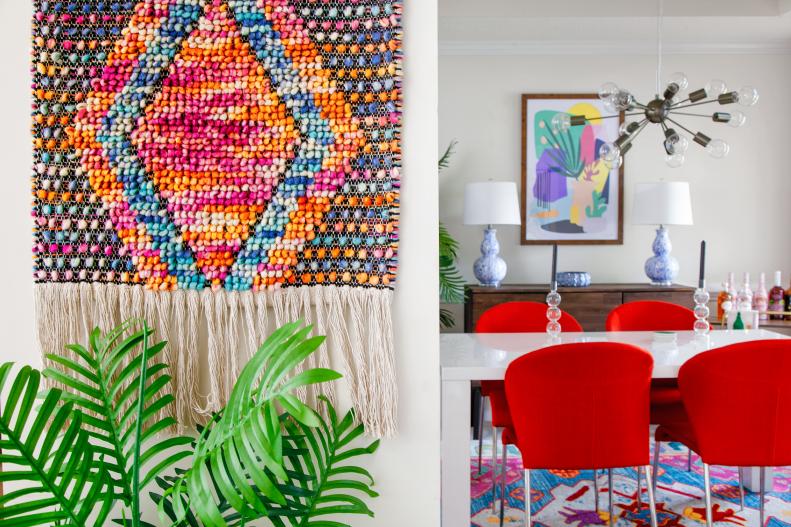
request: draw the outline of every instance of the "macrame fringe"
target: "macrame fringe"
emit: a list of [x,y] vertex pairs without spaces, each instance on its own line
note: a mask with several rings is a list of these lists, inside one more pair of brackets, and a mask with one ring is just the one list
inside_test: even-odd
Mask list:
[[[161,292],[147,290],[142,287],[111,284],[58,284],[35,284],[35,297],[38,341],[42,354],[60,354],[76,359],[65,347],[69,342],[86,345],[91,328],[98,327],[104,332],[131,318],[145,318],[156,332],[156,339],[169,341],[160,359],[169,365],[175,402],[170,411],[182,426],[202,423],[224,405],[243,366],[269,334],[285,323],[300,319],[314,326],[314,333],[329,336],[318,351],[306,361],[302,368],[333,368],[343,372],[358,420],[365,425],[367,433],[378,438],[395,435],[397,424],[397,391],[391,318],[392,291],[388,290],[327,286],[300,287],[258,292],[232,292],[217,290]],[[319,393],[336,400],[335,385],[303,388],[298,395],[313,405]],[[56,366],[46,358],[45,365]]]

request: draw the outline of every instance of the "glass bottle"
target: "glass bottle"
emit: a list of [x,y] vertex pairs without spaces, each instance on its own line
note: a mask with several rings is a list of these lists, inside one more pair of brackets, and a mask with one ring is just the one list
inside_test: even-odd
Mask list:
[[[791,312],[791,284],[787,290],[786,289],[785,296],[785,311],[787,312]],[[785,319],[787,320],[791,320],[791,315],[785,315]]]
[[767,320],[768,318],[767,310],[768,306],[768,294],[765,282],[765,273],[761,273],[759,277],[759,285],[753,296],[753,301],[752,308],[759,312],[759,320]]
[[769,292],[768,299],[768,310],[770,315],[769,318],[775,320],[782,319],[784,315],[771,314],[773,312],[781,312],[785,311],[785,291],[782,286],[782,276],[781,271],[776,271],[774,277],[774,285]]
[[736,309],[741,310],[751,310],[752,308],[753,293],[750,284],[750,277],[749,272],[745,272],[743,283],[736,296]]
[[722,284],[722,288],[717,298],[717,317],[718,321],[722,321],[727,313],[731,311],[733,307],[734,295],[734,273],[732,272],[728,274],[728,279]]

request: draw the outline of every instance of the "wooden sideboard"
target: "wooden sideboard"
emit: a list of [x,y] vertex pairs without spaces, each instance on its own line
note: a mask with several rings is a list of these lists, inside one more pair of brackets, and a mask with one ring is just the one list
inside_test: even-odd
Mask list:
[[[582,288],[558,288],[562,298],[561,308],[576,318],[586,331],[604,331],[607,316],[612,309],[624,303],[642,300],[660,300],[694,308],[693,296],[694,288],[682,285],[660,286],[653,286],[649,284],[613,284],[596,284]],[[465,312],[464,332],[473,332],[475,324],[483,312],[497,304],[513,301],[531,301],[544,303],[549,288],[547,284],[513,285],[509,284],[496,288],[473,285],[465,286]]]

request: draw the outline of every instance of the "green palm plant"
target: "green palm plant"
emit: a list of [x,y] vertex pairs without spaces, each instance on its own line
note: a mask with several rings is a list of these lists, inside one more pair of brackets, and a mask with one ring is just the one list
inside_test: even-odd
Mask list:
[[[456,265],[458,258],[459,244],[450,234],[445,225],[440,221],[439,226],[439,287],[440,301],[447,304],[460,303],[464,301],[464,280]],[[451,157],[454,153],[457,143],[454,139],[448,146],[438,162],[438,168],[440,172],[449,166]],[[456,324],[454,318],[450,310],[443,308],[440,311],[440,323],[443,328],[449,328]]]
[[64,398],[61,390],[55,389],[49,390],[43,400],[37,401],[41,380],[40,372],[28,366],[22,367],[10,381],[13,364],[5,363],[0,368],[0,393],[8,393],[0,415],[0,462],[13,465],[18,470],[0,472],[0,482],[11,482],[25,485],[20,489],[0,496],[0,524],[17,526],[56,525],[67,527],[81,527],[86,525],[90,516],[96,514],[97,525],[101,525],[107,517],[113,504],[112,491],[113,484],[108,471],[108,464],[102,461],[99,451],[91,444],[89,434],[83,427],[83,414],[74,408],[74,404]]
[[[22,368],[10,386],[7,381],[12,364],[0,366],[0,394],[8,393],[0,414],[0,461],[23,469],[0,473],[0,481],[14,481],[22,487],[0,498],[0,524],[81,526],[102,526],[113,507],[120,504],[122,518],[114,521],[126,527],[153,527],[141,519],[140,498],[150,482],[157,482],[164,494],[153,494],[163,520],[169,517],[171,526],[225,526],[248,525],[250,520],[268,518],[270,524],[323,525],[310,519],[335,510],[372,514],[363,501],[353,495],[336,492],[343,489],[376,495],[365,483],[333,478],[332,470],[368,475],[360,466],[337,467],[344,460],[376,450],[377,442],[363,449],[344,449],[364,432],[361,425],[352,428],[353,413],[338,422],[333,406],[324,401],[329,422],[293,394],[301,387],[340,378],[336,371],[318,368],[294,374],[294,369],[320,346],[325,337],[308,337],[312,329],[294,321],[273,332],[241,372],[227,406],[200,429],[197,438],[164,434],[178,424],[170,417],[160,417],[174,399],[166,390],[171,381],[166,365],[156,360],[167,343],[148,344],[153,331],[144,323],[128,322],[104,335],[97,329],[91,333],[88,347],[69,345],[74,357],[50,356],[55,366],[44,371],[51,381],[62,386],[46,390],[36,407],[41,374],[30,367]],[[186,470],[172,466],[191,458]],[[35,501],[25,501],[32,493],[38,495]]]

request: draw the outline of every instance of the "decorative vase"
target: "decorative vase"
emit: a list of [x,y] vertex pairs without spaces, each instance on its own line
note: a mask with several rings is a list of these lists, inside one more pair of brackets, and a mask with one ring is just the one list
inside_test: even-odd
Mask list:
[[484,238],[481,245],[481,252],[482,256],[476,260],[473,267],[474,275],[481,285],[492,287],[498,287],[505,277],[507,270],[507,266],[504,260],[499,257],[499,243],[496,237],[496,230],[490,227],[484,230]]
[[666,286],[673,283],[678,274],[679,268],[678,261],[670,254],[672,247],[667,229],[661,225],[656,231],[657,234],[652,246],[654,256],[648,259],[645,264],[644,269],[646,274],[651,281],[653,285]]

